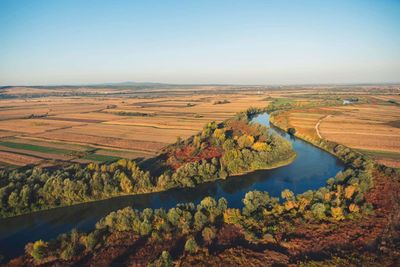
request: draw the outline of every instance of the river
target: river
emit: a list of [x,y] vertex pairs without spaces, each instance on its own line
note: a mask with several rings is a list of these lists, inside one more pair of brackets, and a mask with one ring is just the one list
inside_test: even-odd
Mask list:
[[[10,218],[0,219],[0,253],[7,259],[15,257],[23,253],[25,244],[39,239],[48,240],[56,237],[60,234],[76,228],[80,231],[88,231],[93,229],[95,222],[112,211],[128,206],[132,206],[137,209],[150,208],[171,208],[178,203],[189,202],[197,203],[206,196],[211,196],[217,199],[223,197],[227,199],[230,207],[242,208],[242,200],[247,192],[253,190],[267,191],[273,196],[279,197],[282,190],[289,189],[296,193],[301,193],[310,189],[314,190],[324,186],[327,179],[334,176],[338,172],[344,169],[344,164],[332,155],[304,141],[289,135],[271,126],[270,132],[278,134],[291,142],[297,154],[296,158],[290,165],[271,170],[256,171],[245,175],[231,177],[226,179],[199,185],[194,188],[186,188],[174,189],[163,192],[139,195],[118,197],[111,199],[42,211]],[[269,127],[269,115],[265,113],[256,117],[252,120]]]

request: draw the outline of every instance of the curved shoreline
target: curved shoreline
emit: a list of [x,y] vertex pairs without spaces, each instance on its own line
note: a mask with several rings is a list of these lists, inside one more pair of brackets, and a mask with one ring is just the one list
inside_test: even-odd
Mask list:
[[207,181],[197,184],[193,187],[182,187],[178,186],[165,189],[156,190],[148,192],[144,192],[133,194],[122,194],[105,198],[85,201],[79,202],[72,204],[68,205],[64,205],[36,210],[30,212],[4,217],[0,217],[0,222],[7,219],[16,218],[27,215],[40,213],[41,212],[54,210],[71,207],[97,202],[106,201],[111,199],[115,199],[132,196],[138,196],[138,197],[146,195],[170,191],[175,189],[194,188],[199,185],[203,184],[212,183],[217,181],[224,180],[250,174],[259,171],[264,171],[271,170],[286,166],[292,163],[296,158],[298,154],[294,153],[287,158],[273,164],[269,167],[257,169],[250,170],[246,172],[239,173],[222,178],[214,179],[216,180]]
[[[12,241],[12,246],[0,246],[3,255],[8,259],[17,256],[22,253],[25,244],[39,239],[48,240],[55,238],[58,234],[69,232],[72,228],[76,228],[80,231],[90,231],[96,222],[111,212],[127,206],[131,206],[136,209],[153,208],[160,208],[169,209],[179,203],[191,202],[196,204],[206,196],[211,196],[215,198],[225,197],[233,208],[241,208],[243,196],[250,190],[268,191],[272,196],[279,197],[283,189],[290,189],[296,194],[319,188],[325,185],[327,179],[344,169],[344,164],[326,150],[300,138],[296,140],[271,127],[272,131],[291,142],[296,155],[292,155],[288,158],[266,169],[253,170],[242,174],[231,175],[225,179],[219,179],[198,184],[194,187],[174,187],[166,191],[152,192],[130,195],[123,195],[101,200],[92,201],[66,206],[53,208],[1,219],[0,243],[8,244]],[[268,114],[260,115],[256,122],[269,127]],[[315,161],[321,164],[315,165]]]

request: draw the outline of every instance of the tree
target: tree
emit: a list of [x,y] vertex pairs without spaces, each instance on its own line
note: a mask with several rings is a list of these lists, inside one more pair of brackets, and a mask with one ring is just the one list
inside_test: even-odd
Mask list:
[[18,195],[15,191],[13,192],[9,195],[8,202],[8,204],[9,206],[14,208],[19,206],[19,199]]
[[151,230],[152,232],[152,227],[150,223],[148,222],[150,221],[144,220],[140,225],[140,234],[143,236],[150,234]]
[[254,215],[263,208],[267,208],[269,210],[273,208],[273,207],[277,202],[276,198],[271,198],[268,193],[269,192],[262,192],[255,190],[257,191],[251,191],[247,193],[246,194],[244,199],[243,200],[244,205],[243,212],[244,215],[250,216]]
[[96,246],[99,241],[99,237],[98,230],[96,230],[88,234],[85,240],[85,243],[84,243],[87,250],[92,251]]
[[213,239],[214,239],[216,235],[216,231],[215,228],[205,227],[202,232],[202,236],[204,241],[209,244],[210,243],[211,243]]
[[360,210],[359,206],[357,206],[357,205],[353,203],[349,205],[349,211],[353,213],[359,212]]
[[196,230],[201,230],[207,222],[208,220],[207,216],[202,213],[201,211],[197,211],[194,216],[194,225]]
[[291,191],[287,189],[286,189],[281,192],[281,196],[283,199],[290,200],[294,200],[294,193]]
[[357,187],[354,185],[350,185],[346,187],[345,190],[345,198],[347,199],[351,199],[354,194],[356,191]]
[[131,180],[124,174],[123,174],[121,179],[120,186],[123,192],[128,193],[132,193],[133,189],[133,186]]
[[332,217],[337,221],[343,220],[344,218],[343,212],[341,207],[332,207],[331,210]]
[[38,260],[42,259],[45,255],[46,249],[48,245],[47,243],[41,240],[37,240],[33,245],[33,248],[31,252],[31,256],[35,259]]
[[185,251],[186,251],[191,254],[193,254],[197,252],[198,250],[198,246],[194,238],[192,237],[190,237],[186,242],[184,247]]
[[224,221],[225,223],[230,224],[238,224],[242,220],[242,216],[239,209],[235,209],[229,208],[227,209],[226,209],[223,215]]
[[60,257],[65,260],[68,260],[75,256],[77,253],[77,246],[75,244],[69,243],[61,252]]
[[319,220],[322,220],[326,218],[325,212],[326,210],[325,205],[321,203],[317,203],[313,205],[312,204],[311,211],[312,213],[315,218]]
[[296,133],[296,129],[294,128],[288,128],[288,131],[287,131],[290,135],[294,135]]
[[31,190],[29,186],[28,185],[24,185],[20,192],[21,201],[25,207],[29,207],[31,200]]
[[263,142],[255,142],[251,147],[252,149],[257,151],[260,152],[270,151],[271,149],[271,148],[267,143]]
[[157,262],[157,267],[171,267],[173,266],[173,262],[171,257],[168,251],[163,251]]
[[250,135],[244,134],[243,135],[239,137],[237,141],[240,148],[252,147],[251,146],[253,145],[254,141],[254,137]]

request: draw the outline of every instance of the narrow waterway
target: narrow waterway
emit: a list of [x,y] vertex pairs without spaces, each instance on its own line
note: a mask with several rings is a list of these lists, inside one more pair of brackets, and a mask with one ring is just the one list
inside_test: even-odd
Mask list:
[[[76,228],[81,231],[88,231],[94,227],[95,222],[112,211],[128,206],[139,209],[148,208],[169,208],[174,206],[178,203],[189,202],[197,203],[206,196],[211,196],[215,198],[225,197],[228,201],[230,207],[241,207],[243,198],[246,192],[253,190],[267,191],[273,196],[279,197],[282,190],[289,189],[296,193],[301,193],[311,189],[316,189],[325,185],[326,180],[342,170],[345,165],[332,155],[306,142],[289,135],[271,126],[270,131],[280,135],[291,142],[297,154],[296,159],[290,165],[271,170],[260,171],[200,185],[195,188],[172,189],[164,192],[141,195],[119,197],[107,200],[54,209],[0,220],[0,254],[8,259],[23,254],[25,244],[39,239],[48,240],[72,229]],[[269,127],[269,115],[265,113],[252,120]]]

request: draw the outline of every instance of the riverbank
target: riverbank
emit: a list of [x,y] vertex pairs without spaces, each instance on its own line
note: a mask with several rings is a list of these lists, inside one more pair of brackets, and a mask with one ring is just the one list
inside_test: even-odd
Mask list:
[[[55,169],[52,173],[38,168],[29,169],[22,174],[12,172],[8,174],[10,179],[17,175],[24,176],[30,171],[26,180],[38,179],[34,184],[34,189],[24,186],[19,193],[22,203],[18,202],[19,197],[16,189],[11,193],[11,188],[4,191],[9,195],[8,205],[2,206],[1,215],[4,218],[20,216],[24,214],[104,200],[120,197],[156,193],[176,188],[194,187],[205,182],[216,181],[231,176],[238,176],[261,170],[270,170],[290,164],[295,158],[295,153],[288,142],[280,137],[267,135],[266,130],[258,124],[250,124],[249,117],[253,117],[263,110],[252,110],[239,115],[239,119],[232,119],[219,124],[209,123],[202,132],[188,139],[168,147],[169,151],[159,156],[163,161],[156,161],[156,166],[149,166],[150,170],[161,164],[167,167],[161,175],[155,177],[151,176],[149,170],[144,171],[134,162],[127,160],[119,160],[114,163],[101,165],[92,163],[85,166],[73,165],[65,167],[61,170]],[[50,177],[43,181],[42,177]],[[30,204],[30,208],[26,207]]]
[[[88,204],[88,203],[101,202],[106,201],[112,199],[122,198],[131,196],[135,196],[139,197],[151,194],[159,193],[164,192],[166,193],[171,190],[178,189],[182,189],[186,187],[181,187],[175,186],[177,187],[172,187],[165,189],[161,189],[157,190],[157,189],[147,192],[138,193],[134,194],[120,194],[113,196],[105,198],[93,200],[84,201],[76,203],[69,205],[61,205],[56,207],[52,207],[40,209],[25,213],[0,218],[0,222],[4,219],[15,218],[30,214],[40,213],[41,212],[55,210],[70,207]],[[272,164],[268,167],[250,170],[246,172],[239,173],[232,175],[228,176],[225,178],[219,178],[212,181],[205,181],[202,183],[212,183],[220,180],[224,180],[232,178],[236,178],[241,176],[248,175],[254,172],[259,171],[265,171],[272,170],[286,166],[292,163],[296,158],[296,153],[293,153],[286,158]]]
[[[245,207],[242,211],[226,208],[222,202],[218,201],[218,207],[222,210],[214,216],[221,216],[223,209],[223,225],[212,223],[208,231],[216,231],[209,241],[209,236],[198,231],[195,223],[189,232],[180,229],[177,234],[164,236],[143,233],[131,224],[124,226],[122,218],[142,218],[128,208],[109,215],[98,223],[98,230],[104,229],[108,232],[102,244],[94,248],[95,253],[86,249],[80,254],[62,254],[65,248],[58,245],[51,250],[52,255],[60,255],[67,258],[59,259],[46,257],[39,261],[27,255],[11,261],[8,266],[43,264],[80,265],[112,265],[112,264],[145,266],[158,261],[161,254],[167,251],[171,261],[180,266],[190,266],[202,264],[235,264],[239,262],[244,265],[283,264],[329,264],[360,265],[379,263],[386,266],[398,263],[393,242],[395,225],[399,215],[399,182],[390,177],[374,170],[372,174],[375,180],[373,189],[364,192],[366,201],[374,206],[374,213],[368,209],[362,211],[352,210],[357,197],[350,198],[351,202],[347,203],[349,199],[348,194],[353,195],[359,191],[348,191],[353,185],[338,178],[328,187],[330,191],[317,191],[341,196],[340,202],[346,202],[345,206],[350,208],[349,214],[335,212],[340,208],[335,205],[336,200],[324,197],[323,204],[332,203],[332,212],[327,213],[322,217],[313,211],[316,204],[307,203],[307,194],[294,196],[287,191],[282,195],[286,201],[282,205],[274,202],[267,205],[255,197],[256,192],[249,192],[245,197]],[[217,204],[208,199],[203,201],[197,207],[197,212],[203,208],[212,210]],[[175,208],[190,211],[194,218],[195,206],[185,205]],[[153,211],[156,216],[163,216],[161,212]],[[74,240],[83,250],[85,245]],[[79,234],[81,240],[90,235]],[[390,198],[382,198],[382,193],[386,194]],[[188,245],[188,239],[193,244],[193,248]],[[362,174],[358,179],[367,179]],[[270,211],[268,205],[275,205]],[[256,211],[262,209],[255,214],[248,211]],[[128,231],[124,227],[134,227]],[[275,227],[266,229],[266,225]],[[316,198],[310,201],[321,201]],[[33,248],[29,245],[28,252]],[[155,216],[154,222],[159,220]]]
[[[172,208],[178,203],[185,203],[189,202],[198,203],[205,197],[210,195],[216,198],[225,197],[229,202],[231,207],[240,209],[243,205],[242,198],[250,190],[268,191],[271,196],[278,197],[286,187],[296,193],[301,193],[311,189],[316,189],[325,185],[327,179],[343,169],[342,165],[332,156],[300,140],[295,141],[287,136],[282,136],[292,143],[298,156],[286,162],[291,164],[268,170],[255,172],[242,176],[238,176],[198,185],[194,188],[171,189],[171,191],[162,192],[138,196],[119,197],[112,199],[68,207],[7,219],[7,224],[0,222],[0,229],[7,229],[5,233],[0,233],[1,244],[15,244],[11,246],[0,246],[0,250],[5,255],[17,255],[23,252],[24,244],[40,239],[49,240],[61,233],[67,232],[75,226],[79,231],[90,231],[98,220],[114,210],[129,206],[140,209],[149,208]],[[268,116],[263,115],[254,119],[259,123],[268,126]],[[28,236],[23,234],[22,229],[30,233]],[[319,165],[314,165],[318,161]],[[27,225],[28,220],[31,224]]]

